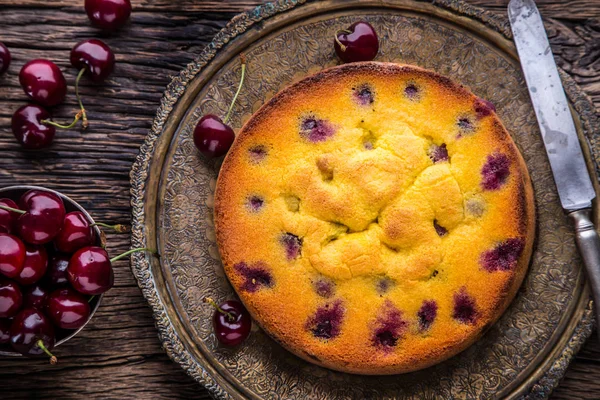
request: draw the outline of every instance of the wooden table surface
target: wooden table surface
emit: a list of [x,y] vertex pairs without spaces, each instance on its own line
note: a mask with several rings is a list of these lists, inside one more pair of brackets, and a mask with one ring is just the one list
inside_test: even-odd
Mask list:
[[[59,131],[52,148],[41,152],[25,152],[16,144],[10,129],[11,114],[27,100],[18,83],[18,71],[26,61],[36,58],[47,58],[57,63],[64,72],[70,86],[67,101],[54,109],[55,119],[67,121],[76,108],[73,85],[76,72],[68,63],[70,48],[81,39],[100,36],[99,32],[91,27],[83,8],[84,0],[0,0],[0,40],[9,47],[13,55],[13,62],[7,74],[0,78],[0,187],[16,184],[40,185],[59,190],[77,200],[99,221],[128,224],[130,220],[129,171],[148,130],[166,85],[174,75],[196,56],[211,39],[235,14],[260,4],[262,0],[133,0],[134,9],[131,24],[116,35],[103,37],[116,53],[118,64],[114,74],[104,85],[92,85],[85,79],[81,90],[91,121],[88,131]],[[208,399],[208,394],[167,357],[160,345],[150,310],[142,296],[130,271],[128,261],[122,260],[115,264],[115,286],[106,296],[96,316],[77,337],[56,350],[60,362],[52,367],[42,360],[0,358],[0,399],[27,398],[37,399],[80,398]],[[540,10],[546,19],[551,43],[558,62],[581,86],[600,108],[600,0],[538,0]],[[564,379],[553,395],[554,399],[600,399],[600,347],[595,337],[590,339],[571,365]],[[108,252],[114,256],[129,247],[128,235],[108,234]],[[504,15],[508,0],[469,0],[475,4]]]

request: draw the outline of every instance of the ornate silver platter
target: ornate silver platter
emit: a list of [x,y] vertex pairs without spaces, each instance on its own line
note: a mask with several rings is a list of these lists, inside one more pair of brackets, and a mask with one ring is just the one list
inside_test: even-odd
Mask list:
[[[159,261],[139,253],[133,256],[132,270],[154,313],[160,337],[169,356],[217,398],[247,399],[484,398],[545,398],[557,384],[574,354],[590,334],[592,327],[591,304],[569,224],[562,211],[506,21],[460,1],[378,0],[291,1],[268,3],[233,19],[196,60],[177,76],[167,89],[149,135],[132,170],[133,247],[157,247],[162,256]],[[207,112],[223,115],[234,93],[240,70],[238,55],[244,51],[248,60],[247,80],[230,122],[238,130],[254,111],[285,86],[312,73],[338,63],[331,46],[335,31],[360,19],[368,20],[380,34],[381,46],[377,60],[413,64],[439,72],[469,87],[476,95],[492,100],[528,164],[535,191],[537,214],[537,237],[528,277],[508,310],[480,341],[461,354],[437,366],[416,373],[387,377],[364,377],[335,372],[306,363],[287,352],[255,326],[249,340],[234,350],[219,347],[211,330],[211,310],[201,303],[205,295],[221,300],[235,296],[223,272],[213,230],[213,195],[220,164],[200,157],[190,136],[198,119]],[[582,140],[586,145],[589,167],[595,173],[600,150],[593,127],[598,125],[592,104],[567,75],[563,76]]]

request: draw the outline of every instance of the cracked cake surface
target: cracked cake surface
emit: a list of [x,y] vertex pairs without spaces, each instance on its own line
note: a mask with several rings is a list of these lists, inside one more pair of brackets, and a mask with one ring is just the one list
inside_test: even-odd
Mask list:
[[341,371],[362,374],[394,374],[417,370],[441,362],[469,346],[501,315],[514,296],[526,272],[534,238],[533,192],[524,160],[496,114],[494,105],[446,78],[418,67],[388,63],[369,62],[348,64],[321,71],[281,91],[254,114],[242,128],[222,166],[215,193],[215,221],[217,240],[226,274],[243,302],[261,327],[287,349],[310,362]]

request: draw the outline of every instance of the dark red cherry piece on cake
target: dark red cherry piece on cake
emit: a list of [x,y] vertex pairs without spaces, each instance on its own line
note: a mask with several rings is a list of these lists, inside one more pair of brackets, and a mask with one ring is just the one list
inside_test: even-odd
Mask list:
[[126,23],[130,16],[132,9],[130,0],[85,0],[85,9],[89,19],[94,26],[108,32],[112,32],[118,30]]
[[242,303],[236,300],[229,300],[217,305],[211,298],[205,298],[204,301],[212,305],[215,309],[213,316],[213,328],[218,341],[224,345],[230,347],[236,346],[243,342],[249,335],[252,323],[250,315]]
[[56,132],[56,127],[43,123],[50,121],[51,115],[47,110],[40,106],[32,104],[28,104],[16,110],[12,117],[11,126],[13,134],[22,147],[28,149],[40,149],[49,147],[52,143]]
[[378,52],[379,48],[378,36],[373,27],[368,23],[364,21],[360,21],[353,24],[346,29],[339,30],[336,34],[334,45],[335,51],[339,58],[345,62],[371,61],[375,58]]
[[226,116],[222,121],[220,117],[213,114],[204,115],[198,122],[194,130],[193,135],[194,144],[202,154],[209,158],[214,158],[222,156],[226,154],[235,140],[235,134],[232,128],[227,124],[234,105],[241,90],[245,77],[246,64],[245,55],[240,55],[241,65],[241,77],[239,85]]
[[9,50],[4,44],[0,42],[0,75],[4,74],[8,69],[10,65],[12,59],[11,54]]
[[63,74],[57,65],[48,60],[42,59],[37,59],[28,62],[22,68],[19,74],[19,80],[22,87],[26,94],[34,101],[42,106],[49,107],[62,103],[65,98],[67,91],[67,84]]

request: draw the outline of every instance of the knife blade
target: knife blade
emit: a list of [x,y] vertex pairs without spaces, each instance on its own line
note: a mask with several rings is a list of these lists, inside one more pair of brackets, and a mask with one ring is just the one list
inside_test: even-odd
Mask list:
[[544,27],[538,10],[533,0],[511,0],[508,7],[508,15],[525,78],[554,176],[563,209],[571,211],[591,207],[591,201],[596,195],[590,179],[568,103]]
[[600,238],[592,221],[592,201],[596,196],[585,162],[575,126],[540,14],[533,0],[511,0],[508,7],[508,15],[522,68],[539,125],[562,206],[567,212],[575,227],[575,239],[583,260],[595,304],[596,319],[600,324]]

